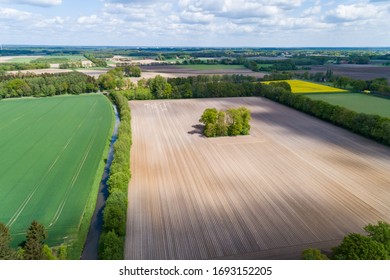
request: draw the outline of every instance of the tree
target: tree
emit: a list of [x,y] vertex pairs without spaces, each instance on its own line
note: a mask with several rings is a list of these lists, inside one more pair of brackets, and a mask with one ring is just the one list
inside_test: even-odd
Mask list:
[[351,85],[355,91],[365,91],[363,90],[367,89],[367,83],[363,80],[355,80],[351,82]]
[[219,136],[227,136],[227,132],[228,130],[226,122],[226,113],[222,110],[218,112],[218,113],[215,130],[216,130],[216,135]]
[[389,259],[388,253],[384,245],[370,238],[370,237],[355,233],[353,233],[344,237],[342,243],[337,247],[333,248],[333,258],[339,260],[384,260]]
[[24,246],[24,259],[29,260],[40,260],[44,259],[45,256],[43,251],[44,243],[45,238],[46,239],[47,235],[46,231],[43,225],[34,220],[31,224],[31,225],[27,231],[27,236],[26,242]]
[[241,116],[242,120],[242,130],[240,134],[243,135],[248,135],[251,127],[249,123],[251,119],[251,115],[250,110],[244,107],[239,107],[238,110]]
[[120,236],[124,236],[126,229],[126,221],[127,201],[127,197],[125,193],[121,191],[113,191],[107,200],[106,205],[103,212],[104,228],[108,231],[112,230],[116,232]]
[[378,242],[384,245],[390,257],[390,224],[382,221],[379,221],[377,225],[368,224],[364,229],[369,235],[369,237],[373,240]]
[[328,260],[328,258],[324,253],[323,255],[319,249],[308,248],[310,249],[307,249],[302,252],[302,256],[301,256],[303,260]]
[[170,98],[172,92],[172,88],[165,78],[160,75],[158,75],[153,79],[149,79],[149,82],[148,80],[150,90],[153,96],[158,99]]
[[111,230],[106,234],[102,237],[102,245],[103,249],[100,254],[100,258],[104,260],[119,260],[123,259],[123,243],[121,239],[115,232],[115,231]]
[[15,254],[14,250],[10,247],[11,238],[9,230],[5,224],[1,223],[0,224],[0,260],[12,260],[15,258]]
[[204,135],[207,137],[215,137],[216,135],[216,123],[218,115],[218,112],[216,108],[207,108],[203,113],[199,121],[205,125],[204,131]]
[[111,74],[105,73],[107,74],[104,74],[100,75],[98,79],[98,83],[101,89],[104,90],[110,90],[115,89],[116,85],[116,81],[114,76]]
[[108,183],[109,187],[109,191],[112,192],[116,189],[123,191],[127,191],[129,180],[129,176],[128,172],[127,174],[123,172],[118,172],[111,175],[107,183]]
[[228,109],[227,111],[229,127],[228,125],[228,135],[231,136],[236,136],[241,134],[243,129],[243,120],[239,110],[235,109]]
[[124,68],[125,76],[130,77],[141,77],[141,70],[139,66],[127,66]]

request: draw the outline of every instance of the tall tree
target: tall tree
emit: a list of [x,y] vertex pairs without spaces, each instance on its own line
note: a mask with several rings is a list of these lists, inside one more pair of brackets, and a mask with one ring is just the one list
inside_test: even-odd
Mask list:
[[226,122],[226,113],[222,110],[218,112],[218,115],[216,123],[216,135],[219,136],[227,136],[227,132],[228,130]]
[[10,244],[11,238],[9,230],[6,225],[5,225],[2,223],[0,223],[0,260],[10,260],[14,259],[15,255],[15,254],[14,250],[10,247]]
[[27,236],[26,242],[24,246],[24,259],[29,260],[41,260],[45,258],[44,251],[43,253],[44,241],[47,237],[47,233],[43,225],[34,220],[31,224],[31,225],[27,231]]

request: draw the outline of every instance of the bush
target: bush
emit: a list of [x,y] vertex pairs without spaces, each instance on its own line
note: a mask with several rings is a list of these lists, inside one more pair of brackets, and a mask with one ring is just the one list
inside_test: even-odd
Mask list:
[[310,248],[305,250],[302,253],[302,259],[305,260],[328,260],[328,258],[324,253],[323,255],[319,249],[317,249]]

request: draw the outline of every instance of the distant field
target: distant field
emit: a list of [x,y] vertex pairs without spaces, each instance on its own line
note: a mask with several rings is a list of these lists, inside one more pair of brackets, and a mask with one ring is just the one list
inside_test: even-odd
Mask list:
[[[57,59],[67,59],[70,61],[86,60],[87,59],[83,56],[79,55],[67,55],[63,56],[49,56],[33,57],[29,57],[23,56],[25,57],[19,57],[15,56],[15,57],[7,61],[7,62],[12,63],[29,63],[34,60],[37,59],[48,59],[52,60]],[[56,62],[51,62],[54,63]]]
[[177,67],[194,70],[216,70],[235,69],[247,69],[242,65],[228,65],[220,64],[212,65],[200,64],[196,64],[194,65],[175,65],[175,67]]
[[335,105],[339,105],[358,112],[370,114],[377,114],[386,117],[390,118],[390,99],[386,99],[367,95],[358,93],[337,93],[335,94],[320,94],[306,95],[309,97],[316,100],[322,100]]
[[279,81],[275,81],[263,82],[267,84],[274,82],[286,82],[290,84],[292,92],[297,94],[316,93],[326,93],[343,92],[347,92],[347,90],[345,90],[329,86],[319,84],[315,83],[298,80],[283,80]]
[[83,214],[94,189],[96,193],[101,174],[97,174],[98,169],[103,163],[103,152],[107,144],[113,120],[111,104],[103,95],[81,95],[79,96],[67,96],[36,99],[31,98],[10,100],[4,100],[0,102],[0,156],[0,221],[6,224],[11,228],[14,246],[24,239],[25,231],[34,219],[47,226],[49,237],[47,241],[51,245],[57,245],[65,241],[72,240],[78,231]]

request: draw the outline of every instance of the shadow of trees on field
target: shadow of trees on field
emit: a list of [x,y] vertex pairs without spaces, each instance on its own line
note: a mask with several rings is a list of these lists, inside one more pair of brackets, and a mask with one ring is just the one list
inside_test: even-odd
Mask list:
[[193,130],[189,131],[188,130],[188,134],[195,135],[193,134],[197,134],[203,136],[204,125],[198,124],[197,125],[193,125],[192,128],[194,128]]

